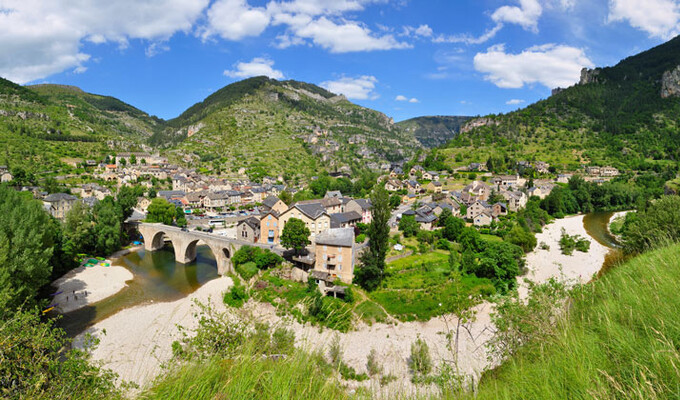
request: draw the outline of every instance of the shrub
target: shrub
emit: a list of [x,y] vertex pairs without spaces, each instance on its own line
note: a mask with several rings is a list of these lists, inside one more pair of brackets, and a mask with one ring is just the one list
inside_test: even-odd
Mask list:
[[432,369],[432,360],[429,351],[429,347],[425,341],[419,338],[411,345],[411,352],[408,364],[411,371],[414,375],[426,375],[430,373]]
[[590,241],[578,235],[568,235],[563,227],[561,237],[559,242],[561,250],[563,255],[569,255],[573,254],[573,251],[576,250],[583,252],[588,252],[590,247]]
[[364,234],[360,234],[355,238],[355,242],[359,244],[363,243],[366,239],[366,235]]
[[369,375],[373,376],[381,374],[383,369],[377,358],[378,358],[375,349],[371,349],[367,357],[367,361],[366,368]]
[[243,279],[247,281],[257,274],[259,270],[255,262],[249,261],[236,267],[236,270]]
[[240,280],[236,277],[232,277],[234,284],[229,292],[225,292],[223,299],[224,303],[232,307],[239,308],[247,301],[249,297],[246,288],[241,284]]

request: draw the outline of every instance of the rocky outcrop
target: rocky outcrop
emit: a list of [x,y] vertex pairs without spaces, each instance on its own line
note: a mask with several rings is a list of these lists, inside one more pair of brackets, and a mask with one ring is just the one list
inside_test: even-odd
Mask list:
[[485,118],[478,118],[471,121],[465,124],[460,130],[461,133],[466,133],[476,128],[484,126],[496,125],[500,122],[490,118],[483,117]]
[[662,83],[661,96],[663,98],[676,97],[680,97],[680,65],[674,69],[664,72],[661,83]]
[[579,84],[584,85],[592,83],[597,83],[601,70],[598,68],[593,69],[583,68],[581,71],[581,75]]

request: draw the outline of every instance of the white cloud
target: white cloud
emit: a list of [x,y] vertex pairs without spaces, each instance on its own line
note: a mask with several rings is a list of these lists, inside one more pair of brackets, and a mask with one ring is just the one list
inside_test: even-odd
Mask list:
[[634,28],[639,29],[648,33],[650,37],[657,37],[666,40],[672,38],[680,33],[680,2],[672,0],[610,0],[609,4],[610,8],[608,19],[611,22],[626,21]]
[[517,105],[522,104],[526,101],[519,99],[511,99],[506,102],[507,105]]
[[416,98],[409,98],[403,95],[398,95],[397,97],[396,95],[395,101],[404,102],[415,103],[419,103],[419,100]]
[[108,1],[30,0],[1,0],[0,5],[0,31],[0,75],[19,83],[24,83],[38,79],[69,69],[82,71],[90,56],[81,51],[83,40],[97,44],[114,42],[124,49],[130,39],[141,39],[156,42],[166,40],[179,31],[189,32],[210,0],[185,1],[181,0],[150,0],[143,3],[133,0]]
[[478,37],[475,37],[468,34],[448,35],[439,35],[434,37],[433,40],[434,43],[462,43],[470,45],[471,44],[481,44],[486,42],[496,36],[497,33],[503,28],[503,24],[499,23],[492,28],[486,31],[485,33]]
[[202,36],[205,40],[213,35],[218,35],[224,39],[236,41],[251,36],[258,36],[269,26],[271,18],[269,14],[265,8],[249,6],[246,0],[217,0],[210,8],[207,13],[208,25],[203,29]]
[[525,29],[534,32],[538,32],[538,20],[542,14],[543,9],[538,0],[519,0],[520,6],[503,6],[494,11],[491,17],[496,23],[511,23],[520,25]]
[[568,87],[579,80],[580,72],[583,67],[592,67],[593,64],[582,49],[561,45],[548,44],[529,48],[518,54],[507,54],[503,45],[499,45],[489,48],[486,53],[478,53],[474,58],[474,66],[476,70],[485,74],[485,79],[502,88],[520,88],[527,84],[539,83],[549,88]]
[[374,92],[375,86],[378,81],[374,76],[365,75],[356,78],[344,77],[334,81],[328,81],[321,83],[321,86],[334,93],[343,94],[349,99],[365,100],[367,99],[374,100],[380,97]]
[[223,75],[233,78],[238,78],[242,79],[257,76],[266,76],[273,79],[283,79],[284,75],[281,71],[273,69],[274,61],[266,58],[255,58],[249,62],[240,62],[234,65],[235,70],[225,70]]
[[[369,29],[359,22],[343,20],[339,24],[333,21],[324,16],[304,23],[299,23],[299,21],[304,20],[304,16],[299,17],[297,21],[293,21],[291,16],[284,16],[293,23],[290,27],[291,34],[296,37],[310,40],[315,44],[334,53],[356,52],[380,50],[401,49],[411,47],[408,43],[398,41],[390,34],[379,36],[374,35]],[[278,16],[278,20],[282,21],[282,16]]]

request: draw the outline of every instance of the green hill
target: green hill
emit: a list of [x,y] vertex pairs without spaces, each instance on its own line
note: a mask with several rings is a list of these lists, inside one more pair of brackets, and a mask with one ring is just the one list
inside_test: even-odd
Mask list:
[[[603,164],[611,163],[615,166],[636,168],[645,163],[656,163],[660,160],[679,160],[680,156],[680,100],[677,96],[680,86],[677,68],[680,64],[680,36],[666,43],[627,59],[612,67],[584,71],[580,83],[523,109],[506,115],[492,115],[471,121],[462,129],[463,133],[448,144],[445,153],[462,163],[472,160],[483,161],[490,153],[505,154],[524,159],[533,159],[574,166],[584,163]],[[675,95],[662,97],[663,88],[674,90]]]
[[379,112],[358,106],[318,86],[296,81],[279,81],[263,77],[255,77],[226,86],[188,109],[178,117],[167,122],[167,128],[151,137],[151,143],[167,149],[179,159],[194,165],[233,173],[244,167],[250,176],[264,174],[281,174],[305,176],[317,175],[324,170],[331,172],[345,167],[349,170],[375,169],[384,163],[409,158],[420,145],[412,135],[396,126],[390,118]]
[[461,128],[472,117],[456,116],[425,116],[423,117],[418,117],[399,122],[397,125],[408,132],[412,132],[418,141],[425,147],[437,147],[445,144],[452,139],[459,133]]
[[102,96],[87,93],[75,87],[56,85],[41,85],[22,87],[0,77],[0,145],[4,150],[0,155],[0,163],[13,169],[19,167],[35,172],[48,171],[69,171],[68,164],[90,159],[100,160],[108,153],[130,149],[139,149],[146,141],[164,122],[112,97]]
[[566,316],[551,333],[528,345],[494,371],[487,373],[480,382],[475,399],[676,399],[680,390],[680,374],[677,369],[680,364],[680,316],[677,312],[677,306],[680,302],[680,293],[677,289],[680,282],[680,271],[677,261],[680,257],[680,245],[672,245],[640,256],[609,272],[574,296]]

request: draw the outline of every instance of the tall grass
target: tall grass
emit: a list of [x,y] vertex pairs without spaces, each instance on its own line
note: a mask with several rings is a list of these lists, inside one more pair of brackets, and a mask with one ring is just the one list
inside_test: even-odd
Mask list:
[[560,322],[556,333],[540,342],[531,344],[508,360],[500,367],[484,376],[478,389],[476,399],[678,399],[680,395],[680,245],[673,245],[638,257],[613,270],[592,284],[584,286],[574,293],[568,313]]
[[223,359],[215,358],[199,363],[191,363],[181,367],[157,380],[154,385],[140,396],[141,399],[177,400],[226,399],[232,400],[243,399],[341,399],[349,398],[346,389],[341,386],[329,366],[320,354],[310,354],[303,351],[296,351],[293,355],[276,359],[263,356],[253,349],[246,346],[242,354],[232,359]]

